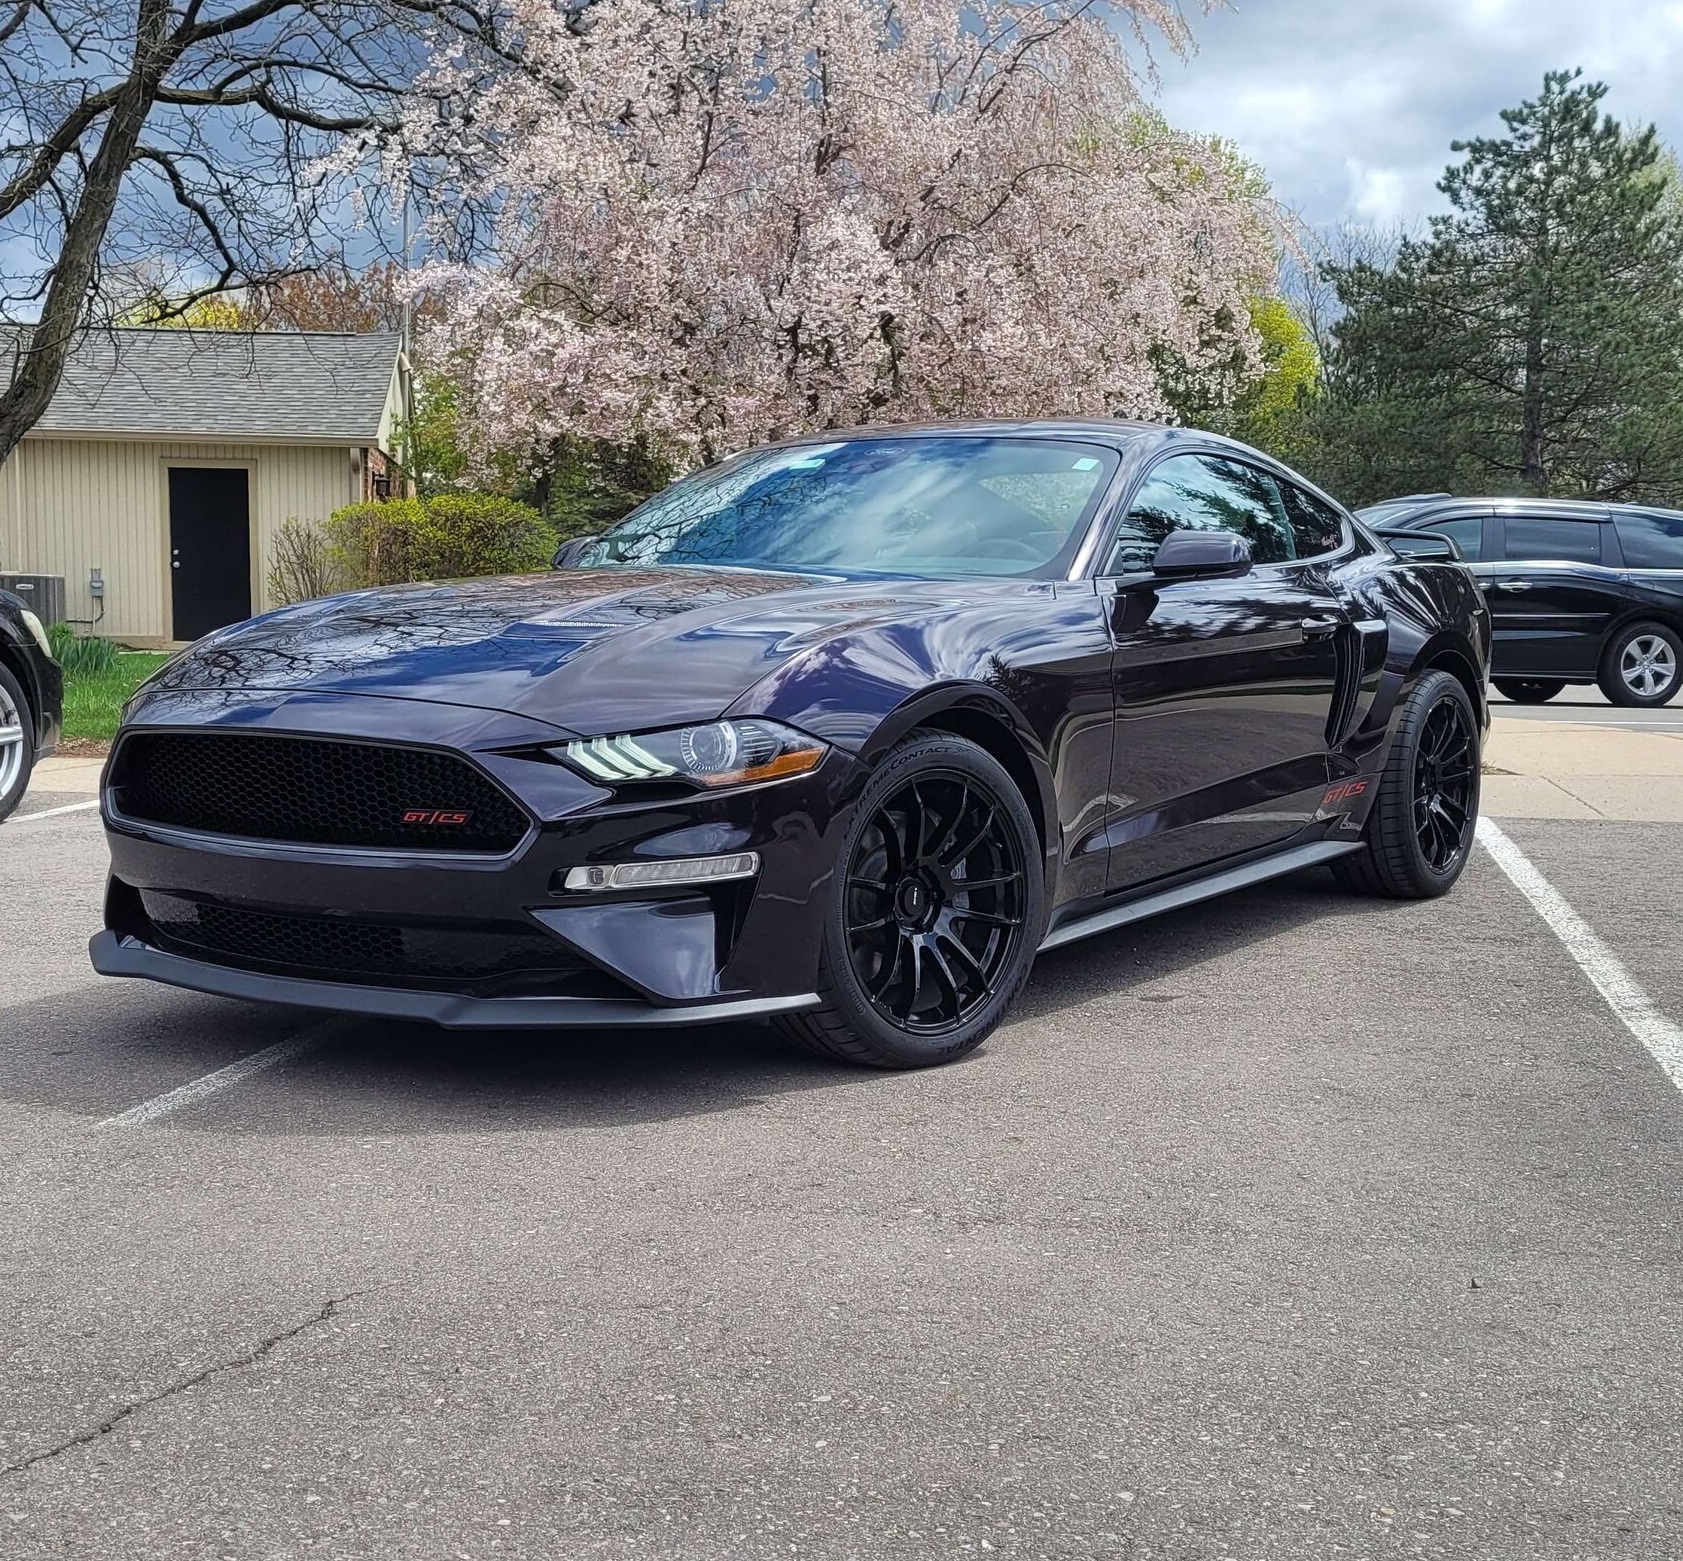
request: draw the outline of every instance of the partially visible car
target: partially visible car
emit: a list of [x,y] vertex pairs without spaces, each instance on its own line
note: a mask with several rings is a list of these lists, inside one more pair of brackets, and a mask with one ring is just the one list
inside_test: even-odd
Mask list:
[[50,753],[60,737],[62,718],[63,679],[43,624],[14,593],[0,591],[0,821],[14,812],[26,792],[36,761]]
[[1628,708],[1667,705],[1683,687],[1683,512],[1636,505],[1502,498],[1421,497],[1383,502],[1356,513],[1381,531],[1451,538],[1490,602],[1494,631],[1492,679],[1497,691],[1517,703],[1545,703],[1569,685],[1597,684],[1612,703]]

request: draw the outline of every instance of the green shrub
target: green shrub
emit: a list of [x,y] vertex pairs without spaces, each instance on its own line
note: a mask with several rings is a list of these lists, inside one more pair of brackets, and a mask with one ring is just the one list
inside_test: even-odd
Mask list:
[[107,673],[115,666],[120,652],[116,642],[98,638],[77,636],[69,624],[60,623],[49,626],[48,633],[54,656],[68,676],[99,676]]
[[401,499],[351,505],[332,514],[326,528],[333,563],[350,584],[371,585],[516,573],[546,567],[557,544],[556,533],[534,508],[504,497],[478,494],[442,494],[426,499]]

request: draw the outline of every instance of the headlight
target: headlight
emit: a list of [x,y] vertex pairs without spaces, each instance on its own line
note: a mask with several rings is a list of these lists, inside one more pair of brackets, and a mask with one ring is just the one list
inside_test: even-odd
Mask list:
[[774,722],[752,719],[716,722],[657,732],[580,740],[550,751],[593,780],[613,786],[649,782],[677,782],[712,788],[781,779],[813,770],[827,751],[822,743]]
[[28,609],[24,609],[21,613],[23,623],[43,653],[50,659],[54,659],[50,640],[44,627],[38,616]]

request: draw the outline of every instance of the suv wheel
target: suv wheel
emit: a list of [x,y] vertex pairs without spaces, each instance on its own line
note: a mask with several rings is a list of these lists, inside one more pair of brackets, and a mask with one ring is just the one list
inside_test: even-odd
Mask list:
[[34,720],[28,701],[16,679],[4,666],[0,666],[0,820],[4,819],[17,807],[29,785],[34,759]]
[[1493,679],[1493,686],[1509,701],[1520,704],[1540,704],[1552,699],[1566,687],[1564,680],[1506,679]]
[[1451,674],[1433,670],[1422,676],[1404,702],[1396,736],[1379,783],[1379,793],[1367,822],[1363,850],[1332,863],[1335,875],[1347,888],[1397,898],[1430,898],[1446,893],[1458,879],[1470,855],[1477,818],[1481,776],[1480,734],[1474,709],[1465,688]]
[[1683,642],[1673,630],[1657,622],[1634,623],[1615,634],[1606,647],[1597,682],[1612,704],[1628,707],[1658,707],[1667,704],[1678,691],[1683,660]]
[[1004,768],[978,745],[948,734],[916,735],[890,753],[864,790],[828,893],[819,985],[823,1007],[777,1021],[782,1032],[806,1049],[835,1059],[884,1068],[915,1068],[952,1061],[974,1049],[997,1024],[1029,973],[1044,926],[1044,886],[1038,834],[1027,804]]

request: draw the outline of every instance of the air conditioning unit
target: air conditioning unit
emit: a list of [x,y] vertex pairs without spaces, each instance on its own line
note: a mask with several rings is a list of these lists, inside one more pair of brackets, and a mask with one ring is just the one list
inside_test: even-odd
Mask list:
[[8,573],[0,573],[0,589],[14,593],[46,625],[62,622],[67,617],[65,579],[61,576]]

